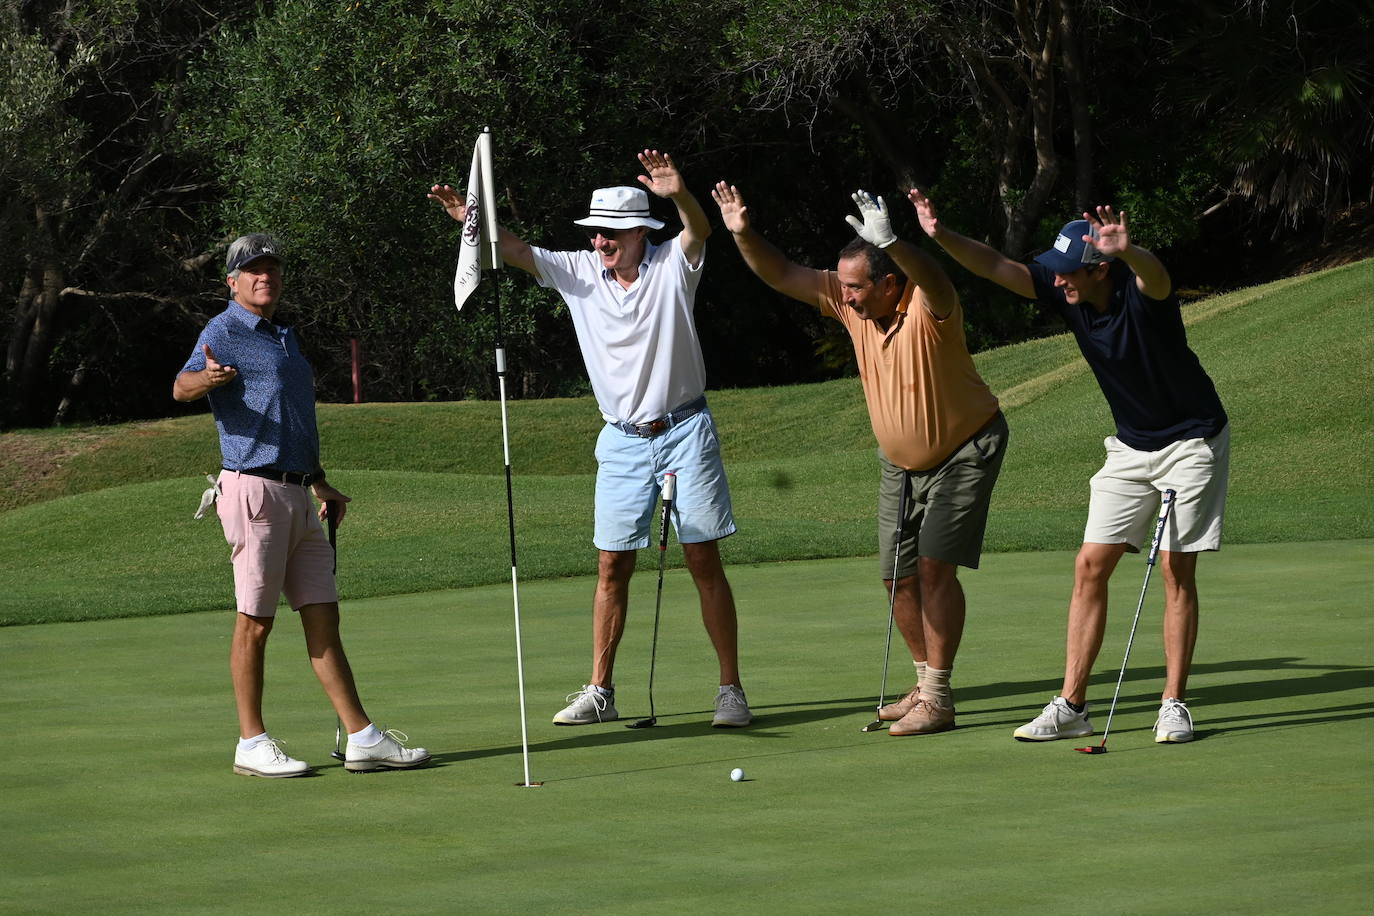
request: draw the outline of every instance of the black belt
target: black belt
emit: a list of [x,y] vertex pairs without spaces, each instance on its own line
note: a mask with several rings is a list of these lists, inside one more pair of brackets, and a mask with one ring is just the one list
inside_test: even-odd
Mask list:
[[703,395],[692,401],[683,405],[658,419],[638,424],[616,421],[609,424],[627,434],[646,438],[656,437],[684,421],[706,409],[707,401]]
[[239,470],[228,468],[223,469],[230,471],[280,482],[308,487],[312,482],[323,479],[323,475],[310,473],[283,471],[269,467],[260,467]]

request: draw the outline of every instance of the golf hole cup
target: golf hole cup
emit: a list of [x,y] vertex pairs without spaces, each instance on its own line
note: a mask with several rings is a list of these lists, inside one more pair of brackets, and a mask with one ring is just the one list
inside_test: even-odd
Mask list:
[[730,779],[735,782],[739,782],[743,780],[745,775],[743,769],[736,767],[730,771]]

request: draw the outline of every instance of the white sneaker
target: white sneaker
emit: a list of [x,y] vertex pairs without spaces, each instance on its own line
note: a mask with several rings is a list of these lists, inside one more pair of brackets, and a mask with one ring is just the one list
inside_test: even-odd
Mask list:
[[752,715],[747,703],[745,695],[741,688],[733,685],[722,685],[715,700],[715,713],[712,723],[712,727],[747,727],[752,721]]
[[579,725],[610,721],[618,719],[618,713],[614,705],[614,689],[605,694],[595,685],[584,685],[581,691],[569,695],[564,699],[570,704],[554,716],[552,723],[562,725]]
[[1046,741],[1067,738],[1076,738],[1093,734],[1086,703],[1082,713],[1076,712],[1062,696],[1056,696],[1051,703],[1045,706],[1041,714],[1025,725],[1015,730],[1014,737],[1022,741]]
[[395,730],[386,730],[381,741],[369,747],[355,745],[352,741],[348,742],[345,755],[345,769],[351,772],[362,772],[380,769],[408,769],[423,766],[431,760],[431,753],[423,747],[409,748],[402,746],[409,736]]
[[1156,732],[1155,739],[1156,743],[1182,743],[1192,741],[1194,736],[1191,715],[1183,701],[1175,698],[1168,698],[1163,701],[1155,725]]
[[233,770],[236,774],[273,778],[283,778],[300,776],[310,772],[311,768],[306,762],[288,756],[275,739],[265,738],[247,750],[236,748]]

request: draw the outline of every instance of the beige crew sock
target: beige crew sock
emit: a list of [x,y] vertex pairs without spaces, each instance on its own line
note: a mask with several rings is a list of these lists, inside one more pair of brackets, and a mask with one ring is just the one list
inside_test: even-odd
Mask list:
[[927,667],[927,661],[912,661],[916,672],[916,686],[918,689],[925,679]]
[[949,682],[952,669],[938,669],[926,666],[920,685],[920,695],[934,704],[944,707],[949,707],[953,705]]

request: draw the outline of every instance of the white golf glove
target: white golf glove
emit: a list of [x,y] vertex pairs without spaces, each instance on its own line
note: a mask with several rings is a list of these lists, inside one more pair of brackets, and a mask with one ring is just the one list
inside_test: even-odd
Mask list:
[[862,217],[862,222],[853,216],[846,216],[846,220],[861,238],[881,249],[889,246],[897,240],[892,230],[888,211],[882,196],[876,197],[861,189],[851,196]]
[[201,497],[199,506],[193,518],[198,520],[204,517],[208,511],[215,503],[218,497],[223,494],[215,477],[207,474],[206,479],[211,484],[210,488],[204,491]]

